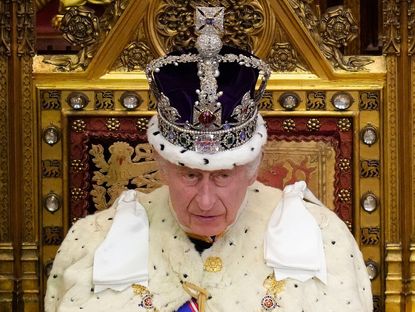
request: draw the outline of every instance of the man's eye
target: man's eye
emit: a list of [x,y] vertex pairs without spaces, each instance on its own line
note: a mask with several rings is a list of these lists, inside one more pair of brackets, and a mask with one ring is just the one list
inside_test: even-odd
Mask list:
[[190,172],[186,173],[184,173],[183,176],[184,180],[189,183],[196,182],[198,179],[198,175],[194,173]]
[[232,176],[228,173],[224,172],[223,173],[219,173],[214,176],[214,179],[217,184],[222,185],[228,182],[231,177]]

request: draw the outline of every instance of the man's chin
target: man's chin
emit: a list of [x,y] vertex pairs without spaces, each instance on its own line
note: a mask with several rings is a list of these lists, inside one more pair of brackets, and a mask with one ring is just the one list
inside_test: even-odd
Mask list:
[[220,234],[224,231],[226,227],[224,224],[223,220],[223,216],[213,217],[204,217],[196,216],[192,218],[192,223],[190,228],[191,232],[197,235],[206,236],[215,236]]
[[223,233],[225,229],[223,226],[210,226],[206,225],[204,226],[193,226],[189,229],[190,231],[190,233],[200,236],[216,236]]

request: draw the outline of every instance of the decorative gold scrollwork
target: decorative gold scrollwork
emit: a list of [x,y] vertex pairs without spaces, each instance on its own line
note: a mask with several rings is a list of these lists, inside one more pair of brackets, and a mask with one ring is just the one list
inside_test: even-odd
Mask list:
[[383,53],[391,55],[400,55],[400,43],[401,39],[400,34],[400,17],[401,5],[399,1],[391,0],[383,0],[383,26],[384,30],[383,33],[386,34],[382,37],[383,41]]
[[11,8],[10,4],[10,0],[5,0],[7,1],[1,1],[0,4],[0,56],[10,56],[11,54],[11,45],[10,47],[11,41],[11,17],[10,12]]
[[[70,7],[68,1],[61,1],[61,11],[64,15],[58,15],[55,19],[55,26],[62,30],[64,38],[70,43],[82,47],[78,55],[66,56],[45,56],[43,62],[56,66],[57,71],[77,71],[86,69],[91,61],[97,50],[100,42],[102,42],[113,26],[124,11],[127,5],[129,0],[80,0],[77,2],[83,4],[75,7],[72,0]],[[98,18],[95,14],[94,10],[83,5],[88,2],[98,4],[103,4],[107,5],[103,14]]]
[[273,70],[281,72],[291,72],[297,69],[306,70],[303,66],[299,64],[297,53],[293,48],[289,42],[279,43],[280,42],[275,42],[272,47],[267,61]]
[[346,45],[350,40],[354,39],[357,33],[357,25],[349,9],[345,9],[342,5],[330,8],[323,14],[321,20],[317,17],[310,5],[314,1],[306,0],[289,0],[290,4],[305,27],[309,30],[311,35],[319,46],[325,57],[330,60],[334,67],[349,71],[355,71],[362,70],[368,64],[373,62],[369,57],[344,57],[339,49]]
[[[222,40],[228,45],[236,46],[251,51],[254,47],[255,36],[259,34],[264,26],[264,18],[262,6],[257,1],[237,0],[229,0],[221,2],[207,0],[197,5],[218,5],[233,9],[225,11],[225,35]],[[193,30],[194,20],[194,13],[196,4],[190,0],[173,0],[165,2],[157,8],[155,19],[155,27],[158,34],[162,37],[164,42],[163,46],[168,50],[177,49],[185,49],[194,47],[195,41],[195,35]]]
[[408,55],[410,56],[414,55],[415,51],[415,5],[413,1],[408,0],[408,27],[407,25],[408,31]]
[[35,14],[33,5],[32,1],[26,1],[17,1],[17,56],[28,56],[33,57],[35,54],[35,45],[34,14]]
[[350,41],[357,37],[358,31],[357,24],[352,15],[350,10],[346,10],[340,6],[335,7],[329,8],[322,18],[320,22],[320,33],[322,38],[328,45],[335,46],[339,48],[346,45]]
[[140,70],[144,70],[147,64],[154,58],[148,46],[145,42],[140,41],[136,41],[129,44],[123,51],[120,57],[120,61],[122,65],[127,71]]
[[60,29],[63,33],[64,38],[71,44],[83,47],[90,45],[96,42],[98,38],[100,31],[99,27],[98,18],[95,14],[94,10],[90,9],[86,7],[70,7],[65,13],[61,22]]

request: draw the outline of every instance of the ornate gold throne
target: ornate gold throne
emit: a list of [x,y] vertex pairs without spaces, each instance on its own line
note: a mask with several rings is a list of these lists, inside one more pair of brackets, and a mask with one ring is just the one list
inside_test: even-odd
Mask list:
[[[71,224],[80,218],[108,207],[124,188],[136,188],[147,193],[160,185],[157,168],[145,136],[147,120],[155,112],[156,104],[148,89],[143,69],[150,60],[176,48],[186,48],[194,45],[193,15],[195,4],[215,5],[220,4],[226,7],[224,41],[228,44],[247,48],[268,62],[273,70],[265,95],[259,106],[267,123],[269,138],[259,176],[260,181],[279,188],[298,180],[305,180],[316,195],[346,223],[354,235],[362,251],[371,277],[376,311],[384,311],[386,302],[398,312],[397,286],[386,283],[385,242],[396,234],[397,229],[392,226],[385,227],[385,222],[396,223],[397,213],[385,183],[388,173],[381,172],[381,165],[391,162],[393,143],[384,127],[396,127],[396,121],[385,112],[385,99],[391,100],[387,87],[387,65],[385,56],[346,56],[343,49],[359,32],[350,10],[342,6],[331,8],[321,13],[313,1],[298,0],[210,1],[161,0],[79,1],[77,6],[66,6],[63,0],[53,20],[65,39],[77,49],[70,55],[36,55],[33,59],[33,98],[37,123],[39,168],[38,186],[39,220],[39,287],[31,289],[42,298],[47,277],[57,250]],[[42,310],[42,304],[34,300],[27,305],[29,311]],[[37,1],[39,8],[49,1]],[[391,144],[382,150],[382,143]]]

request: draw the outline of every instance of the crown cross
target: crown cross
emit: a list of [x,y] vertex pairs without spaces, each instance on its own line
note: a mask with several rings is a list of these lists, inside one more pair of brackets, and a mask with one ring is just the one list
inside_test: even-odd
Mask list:
[[202,59],[198,64],[198,75],[200,79],[200,90],[196,91],[198,95],[198,101],[196,101],[193,111],[193,126],[201,130],[207,131],[220,128],[222,123],[221,117],[222,111],[221,104],[218,99],[223,93],[218,91],[217,82],[216,78],[220,75],[218,67],[219,63],[217,59],[222,46],[222,42],[220,36],[223,31],[224,7],[197,7],[195,19],[196,21],[196,31],[199,35],[196,42],[196,46]]

